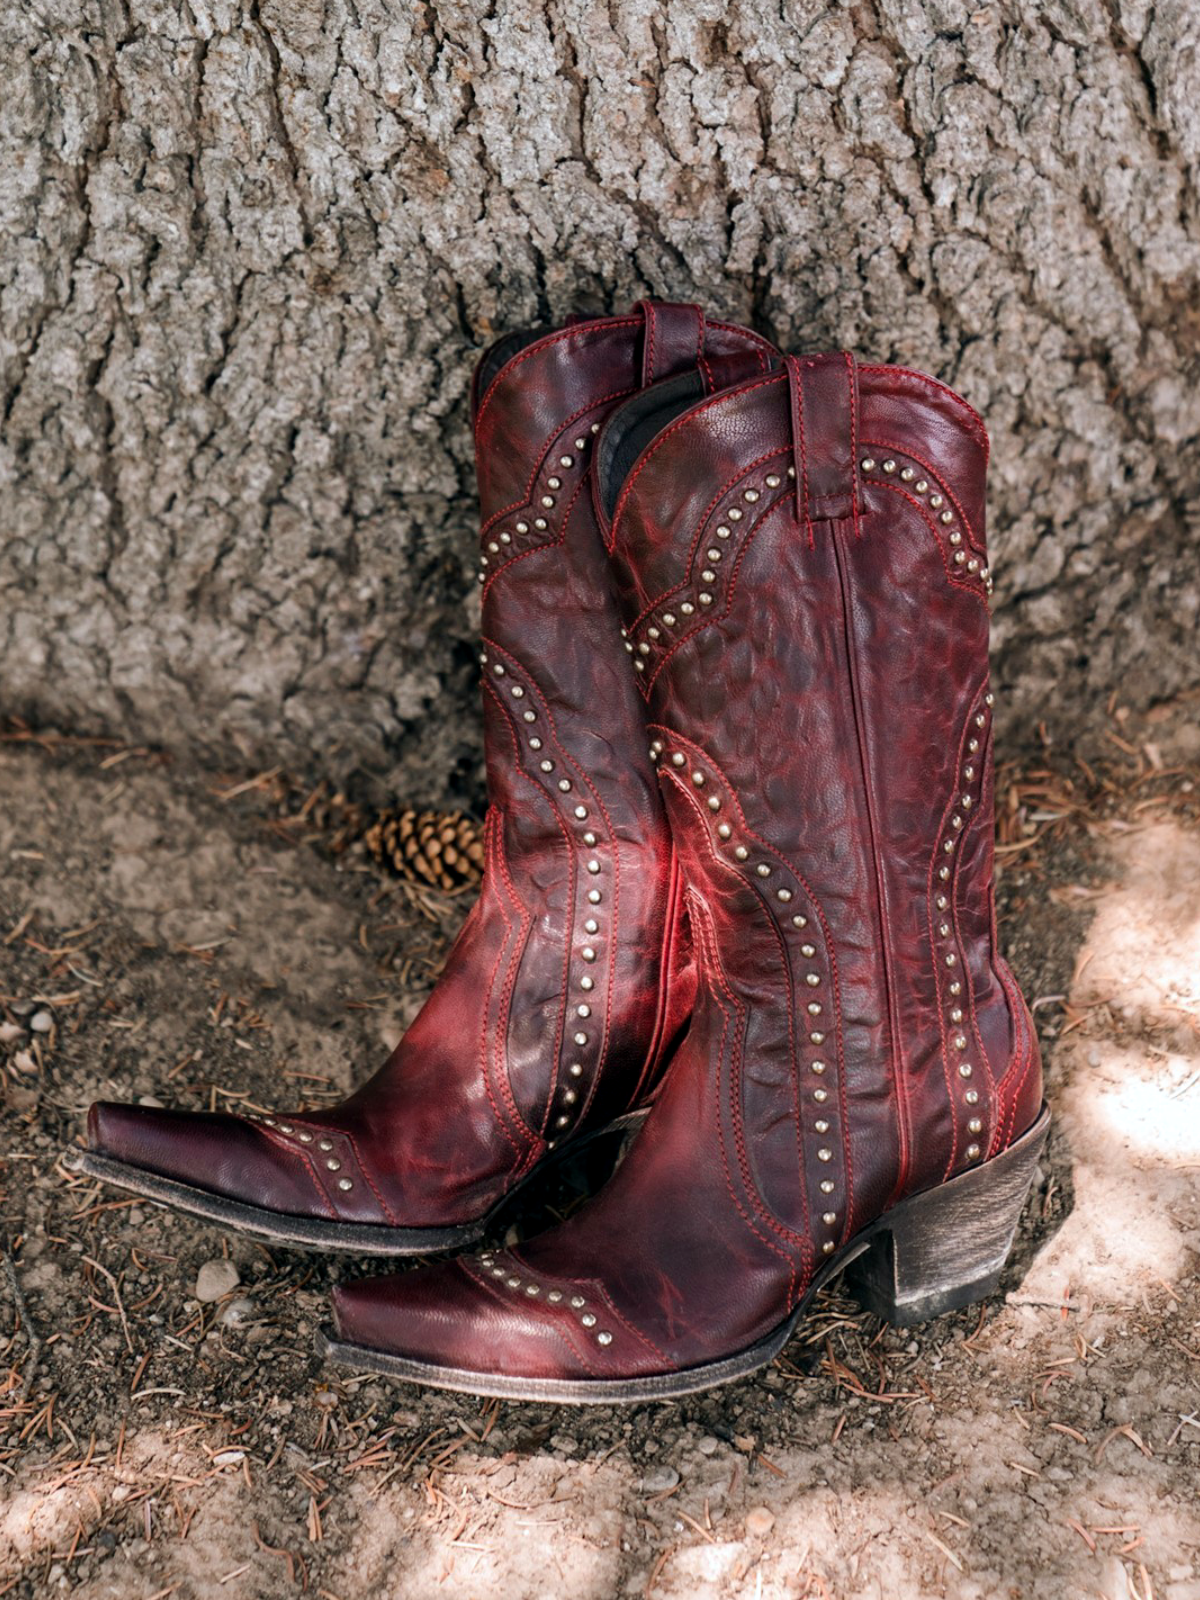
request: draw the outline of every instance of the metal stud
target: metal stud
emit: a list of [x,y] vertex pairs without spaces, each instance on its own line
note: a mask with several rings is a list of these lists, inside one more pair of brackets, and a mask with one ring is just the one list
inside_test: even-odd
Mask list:
[[[961,542],[962,537],[961,533],[956,530],[949,535],[949,543],[953,546],[958,546]],[[945,520],[948,514],[943,514],[943,520]]]
[[978,1102],[979,1096],[976,1090],[972,1089],[967,1091],[964,1098],[969,1105],[974,1105]]
[[949,993],[956,996],[960,994],[962,989],[962,983],[956,980],[949,985]]
[[694,615],[695,607],[690,602],[684,601],[680,606],[680,612],[686,616]]
[[981,1119],[977,1117],[972,1117],[968,1123],[968,1131],[973,1135],[977,1135],[981,1133],[983,1128],[983,1124]]
[[594,980],[590,975],[584,974],[580,979],[580,988],[585,992],[591,992],[594,987]]
[[819,1087],[813,1091],[813,1098],[819,1104],[824,1104],[828,1098],[828,1092],[823,1087]]
[[809,1002],[806,1008],[809,1014],[815,1016],[820,1015],[822,1011],[822,1005],[818,1002]]
[[942,866],[938,872],[938,876],[941,881],[945,881],[949,879],[950,875],[950,869],[946,866]]
[[805,978],[806,984],[811,987],[819,986],[820,981],[820,975],[815,972],[808,972]]
[[[706,591],[701,591],[698,597],[701,606],[710,606],[713,602],[713,598],[712,594]],[[711,575],[708,575],[709,581],[711,581]]]
[[783,903],[787,903],[791,901],[792,897],[792,890],[782,887],[776,891],[778,900]]
[[750,487],[744,491],[743,497],[747,502],[752,504],[757,502],[760,497],[759,491]]
[[553,507],[555,503],[552,495],[543,495],[540,502],[543,507],[548,509]]
[[570,1075],[577,1078],[582,1075],[583,1068],[580,1063],[576,1062],[570,1064],[568,1070]]
[[900,476],[903,482],[911,482],[915,475],[913,467],[906,467],[901,470]]
[[601,870],[600,862],[592,857],[586,864],[586,869],[588,873],[593,875],[598,874]]
[[572,784],[570,780],[565,778],[558,781],[558,787],[561,792],[568,792],[572,789]]
[[774,490],[780,486],[781,480],[778,474],[768,474],[765,480],[767,487]]
[[968,1062],[962,1062],[959,1066],[959,1075],[964,1078],[969,1078],[972,1074],[972,1065]]
[[682,753],[676,752],[671,757],[672,766],[681,767],[685,765],[686,759]]
[[943,503],[943,497],[939,494],[932,494],[929,503],[932,508],[937,509],[941,507]]
[[955,1036],[954,1045],[957,1050],[966,1050],[968,1041],[964,1035],[960,1034]]
[[921,479],[914,485],[915,491],[918,495],[924,495],[929,487],[927,480]]
[[545,531],[548,525],[546,519],[540,516],[534,519],[534,527],[539,531]]
[[583,450],[586,446],[587,442],[586,438],[580,437],[581,438],[576,438],[574,442],[576,450]]
[[554,764],[552,760],[544,759],[540,763],[540,770],[546,773],[551,773],[554,769]]
[[525,1286],[525,1294],[531,1298],[536,1297],[540,1294],[540,1286],[534,1282]]
[[318,1141],[318,1149],[325,1153],[333,1149],[333,1142],[327,1138],[323,1138]]
[[552,1289],[547,1293],[547,1300],[551,1303],[557,1304],[561,1302],[563,1298],[562,1290]]
[[706,780],[705,774],[699,770],[694,770],[691,775],[693,784],[697,786],[703,786]]
[[827,1147],[820,1147],[817,1151],[817,1157],[823,1163],[827,1163],[832,1160],[833,1154],[832,1150]]
[[731,531],[729,527],[724,525],[719,525],[715,531],[717,539],[728,540],[731,536]]
[[722,560],[722,552],[713,546],[706,551],[706,556],[709,562],[716,564]]
[[537,719],[537,715],[535,711],[527,709],[522,714],[522,720],[526,723],[534,723]]
[[647,629],[648,637],[652,640],[658,640],[661,636],[661,632],[657,627],[651,626]]
[[586,1328],[590,1328],[595,1326],[597,1319],[594,1313],[589,1312],[585,1312],[580,1319],[582,1325]]
[[522,520],[515,523],[515,527],[516,531],[521,534],[527,533],[529,530],[529,524],[525,521]]
[[280,1123],[279,1128],[280,1133],[289,1136],[294,1133],[294,1129],[292,1125],[287,1123]]
[[943,921],[938,928],[939,936],[943,938],[949,937],[952,931],[950,925]]
[[823,1223],[827,1226],[832,1226],[836,1224],[837,1220],[837,1214],[833,1212],[825,1212],[822,1217]]
[[569,1304],[574,1309],[581,1309],[586,1303],[585,1298],[580,1295],[573,1295],[570,1300]]
[[723,822],[718,825],[717,830],[718,835],[724,840],[728,840],[731,836],[732,829],[728,823]]
[[810,943],[801,944],[801,954],[808,958],[814,957],[816,953],[815,947]]
[[338,1181],[337,1188],[343,1192],[350,1192],[353,1188],[353,1181],[348,1178],[343,1178]]
[[814,1074],[823,1075],[826,1070],[826,1063],[822,1060],[814,1060],[811,1064],[811,1069]]
[[747,859],[749,853],[746,847],[740,845],[735,847],[734,854],[737,860],[743,861]]
[[587,892],[587,901],[593,905],[602,903],[602,894],[598,889],[593,889]]
[[965,552],[961,549],[955,552],[954,560],[955,564],[960,566],[965,564],[967,559]]
[[719,796],[714,794],[709,796],[707,802],[709,809],[715,811],[719,810],[722,802]]
[[521,1281],[518,1276],[511,1276],[506,1279],[507,1286],[514,1289],[520,1287]]
[[865,472],[870,472],[875,469],[876,463],[872,457],[866,457],[861,462],[861,469]]
[[537,751],[542,748],[543,740],[538,736],[532,736],[529,741],[529,746],[531,750]]
[[956,1006],[950,1010],[950,1020],[956,1024],[962,1021],[963,1014],[962,1009]]
[[733,507],[727,513],[730,521],[736,522],[742,519],[743,513],[741,509],[737,507]]
[[341,1161],[336,1158],[329,1158],[325,1163],[326,1168],[331,1172],[336,1172],[340,1170],[342,1165]]
[[759,863],[756,867],[756,872],[759,877],[764,878],[769,877],[771,870],[770,864],[765,863]]
[[950,524],[953,520],[953,511],[947,510],[941,513],[940,521],[944,524]]
[[588,1041],[588,1035],[584,1032],[580,1031],[573,1034],[573,1040],[576,1046],[582,1047],[587,1045]]
[[590,946],[584,946],[580,953],[583,960],[590,963],[595,961],[596,957],[596,950]]
[[581,1003],[576,1008],[576,1015],[585,1020],[589,1018],[591,1014],[591,1006],[585,1003]]
[[957,962],[957,958],[955,952],[949,952],[945,958],[945,963],[947,967],[951,967],[955,966]]
[[822,1246],[822,1253],[829,1254],[833,1252],[835,1248],[835,1243],[831,1240],[826,1240]]
[[821,1181],[819,1186],[822,1193],[827,1194],[832,1194],[835,1190],[835,1183],[831,1180],[827,1179]]
[[676,623],[676,616],[672,613],[664,613],[662,616],[662,620],[665,625],[672,628]]
[[791,922],[793,926],[799,929],[804,928],[807,924],[807,917],[801,913],[797,913],[792,916]]
[[825,1041],[825,1033],[821,1031],[810,1031],[809,1038],[812,1043],[819,1046]]
[[565,1089],[562,1094],[562,1099],[564,1104],[571,1105],[575,1104],[578,1098],[577,1091],[570,1089]]
[[[582,804],[577,804],[574,808],[574,816],[579,820],[585,820],[588,814],[586,806]],[[594,837],[590,834],[585,834],[585,842],[589,844],[594,843]]]
[[597,1343],[606,1347],[611,1344],[613,1336],[610,1331],[603,1330],[596,1334]]
[[[574,465],[574,458],[569,454],[565,454],[560,457],[560,466],[567,470]],[[581,446],[576,448],[582,448]]]
[[313,1135],[306,1131],[301,1131],[298,1136],[299,1141],[304,1144],[311,1144],[313,1141]]
[[889,458],[882,463],[883,472],[890,474],[895,472],[897,464],[894,459]]
[[981,1147],[977,1144],[973,1143],[967,1147],[966,1156],[968,1160],[978,1160],[981,1154]]
[[555,1126],[559,1128],[564,1128],[570,1125],[570,1116],[565,1114],[558,1116],[555,1120]]
[[823,1119],[819,1119],[814,1124],[815,1131],[823,1134],[827,1132],[829,1128],[828,1120]]
[[945,910],[948,906],[948,898],[943,894],[939,894],[936,898],[935,904],[939,910]]

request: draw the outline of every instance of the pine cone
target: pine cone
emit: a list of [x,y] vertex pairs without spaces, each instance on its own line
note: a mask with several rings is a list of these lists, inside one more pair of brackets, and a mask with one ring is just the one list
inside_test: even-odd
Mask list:
[[449,814],[406,809],[399,812],[384,812],[365,834],[365,842],[372,855],[386,868],[409,880],[451,892],[478,884],[482,874],[484,853],[479,823],[459,812]]

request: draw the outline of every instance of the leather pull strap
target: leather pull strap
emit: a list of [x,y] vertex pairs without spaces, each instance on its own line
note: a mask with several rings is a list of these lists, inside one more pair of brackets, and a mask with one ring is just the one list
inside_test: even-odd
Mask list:
[[788,358],[784,361],[788,375],[797,516],[812,541],[814,522],[853,518],[856,533],[863,508],[858,449],[859,411],[857,362],[849,351]]
[[664,302],[645,300],[637,303],[635,309],[641,311],[645,320],[642,354],[642,387],[646,386],[684,371],[693,371],[701,364],[704,348],[705,320],[702,308],[696,304]]

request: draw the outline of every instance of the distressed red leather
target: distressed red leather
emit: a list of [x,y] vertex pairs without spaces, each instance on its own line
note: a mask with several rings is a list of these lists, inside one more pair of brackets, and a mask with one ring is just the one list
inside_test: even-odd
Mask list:
[[682,916],[681,884],[647,747],[644,708],[633,683],[590,490],[595,438],[609,411],[648,380],[691,373],[702,390],[733,376],[767,371],[772,347],[743,329],[707,321],[697,306],[645,303],[628,316],[575,319],[558,332],[509,336],[480,362],[472,394],[481,506],[482,669],[489,804],[485,826],[486,878],[431,997],[383,1068],[350,1098],[329,1110],[251,1118],[98,1103],[88,1119],[92,1151],[195,1188],[281,1214],[408,1229],[471,1223],[487,1214],[558,1142],[591,1132],[647,1101],[691,1010],[696,976]]
[[[992,697],[988,680],[989,579],[983,516],[988,441],[977,413],[933,378],[836,354],[802,358],[670,416],[626,476],[596,485],[601,509],[616,505],[608,533],[639,685],[649,700],[653,749],[682,868],[701,977],[691,1025],[641,1133],[607,1187],[567,1223],[527,1243],[336,1291],[339,1338],[439,1368],[547,1379],[618,1380],[701,1367],[753,1347],[789,1318],[815,1277],[892,1205],[987,1162],[1035,1123],[1041,1103],[1040,1057],[1029,1014],[996,944],[993,903]],[[637,401],[612,417],[599,446],[603,459],[619,460],[618,437]]]

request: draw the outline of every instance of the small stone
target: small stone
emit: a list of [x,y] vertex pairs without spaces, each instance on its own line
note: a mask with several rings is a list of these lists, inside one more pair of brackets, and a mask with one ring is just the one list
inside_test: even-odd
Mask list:
[[746,1515],[745,1524],[747,1534],[756,1537],[763,1537],[770,1532],[774,1524],[775,1519],[772,1513],[765,1507],[752,1508]]
[[7,1044],[15,1042],[23,1038],[25,1031],[22,1026],[14,1022],[0,1021],[0,1044]]
[[54,1026],[54,1019],[52,1014],[45,1010],[37,1010],[30,1019],[29,1024],[32,1031],[44,1034],[51,1032]]
[[145,1107],[156,1108],[163,1108],[164,1102],[152,1095],[143,1095],[138,1097],[138,1104]]
[[669,1466],[663,1465],[655,1468],[644,1477],[642,1485],[643,1491],[649,1494],[664,1493],[676,1487],[680,1481],[680,1475],[675,1469]]
[[712,1436],[704,1436],[699,1440],[697,1448],[700,1453],[706,1456],[711,1456],[717,1453],[720,1447],[720,1441]]
[[245,1459],[245,1451],[238,1449],[228,1449],[217,1452],[212,1458],[213,1466],[223,1467],[240,1465]]
[[251,1299],[243,1296],[230,1301],[228,1305],[224,1307],[218,1319],[224,1326],[239,1326],[250,1320],[255,1315],[255,1306]]
[[204,1263],[198,1271],[194,1292],[195,1298],[202,1303],[212,1303],[232,1292],[240,1282],[238,1270],[232,1261],[224,1259],[214,1259]]

